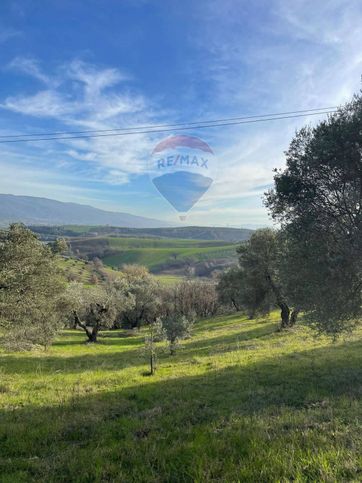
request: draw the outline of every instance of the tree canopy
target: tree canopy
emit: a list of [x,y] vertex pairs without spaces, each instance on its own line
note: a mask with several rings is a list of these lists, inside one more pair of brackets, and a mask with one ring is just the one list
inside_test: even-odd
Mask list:
[[336,333],[353,325],[360,319],[362,301],[362,98],[360,94],[336,113],[314,127],[306,127],[297,132],[286,154],[286,168],[275,173],[274,188],[266,194],[266,204],[275,220],[280,223],[285,242],[285,264],[289,288],[292,288],[294,302],[301,306],[306,313],[307,318],[322,331]]
[[34,234],[24,226],[20,224],[12,224],[8,230],[4,230],[0,235],[0,324],[3,329],[5,342],[8,347],[25,349],[37,345],[48,346],[61,325],[62,315],[59,303],[60,297],[65,287],[61,279],[55,256],[49,247],[40,242]]

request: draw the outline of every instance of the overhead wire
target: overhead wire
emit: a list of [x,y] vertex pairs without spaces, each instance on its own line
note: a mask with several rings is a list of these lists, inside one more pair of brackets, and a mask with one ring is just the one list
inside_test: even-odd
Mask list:
[[337,106],[323,108],[317,108],[306,110],[291,111],[271,114],[267,114],[210,120],[179,123],[128,127],[98,130],[72,131],[65,131],[46,133],[39,133],[8,135],[0,135],[0,144],[7,143],[16,143],[78,139],[83,139],[107,137],[125,136],[141,134],[164,133],[168,132],[190,130],[237,125],[247,124],[312,116],[336,113]]

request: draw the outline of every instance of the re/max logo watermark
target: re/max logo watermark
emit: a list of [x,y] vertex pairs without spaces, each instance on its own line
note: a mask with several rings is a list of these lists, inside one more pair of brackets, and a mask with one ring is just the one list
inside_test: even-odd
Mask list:
[[202,157],[186,155],[172,155],[162,158],[157,161],[157,165],[158,169],[175,166],[194,166],[202,168],[208,169],[208,160]]

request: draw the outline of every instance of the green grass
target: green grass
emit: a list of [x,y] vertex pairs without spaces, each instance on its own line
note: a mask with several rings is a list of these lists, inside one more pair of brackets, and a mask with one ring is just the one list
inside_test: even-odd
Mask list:
[[[80,283],[87,285],[92,284],[93,266],[85,261],[72,258],[63,258],[59,257],[58,262],[57,261],[59,267],[63,272],[67,280],[75,280]],[[106,273],[112,274],[116,274],[119,272],[112,270],[112,267],[104,266],[103,269]]]
[[156,271],[166,265],[183,261],[188,259],[198,262],[213,259],[228,258],[232,258],[236,259],[236,245],[218,241],[205,241],[170,239],[125,238],[112,237],[108,237],[109,247],[117,253],[103,257],[101,261],[110,266],[119,267],[125,264],[138,264],[143,265],[152,270]]
[[76,279],[79,282],[85,284],[89,284],[91,279],[91,271],[89,266],[86,262],[82,260],[78,260],[71,258],[67,259],[63,258],[59,258],[58,265],[61,269],[66,275],[68,277]]
[[236,250],[237,245],[228,243],[221,241],[216,241],[173,239],[134,237],[96,236],[92,237],[80,237],[72,239],[71,244],[73,251],[83,258],[98,256],[106,265],[118,268],[125,264],[138,264],[143,265],[155,272],[171,268],[183,267],[188,262],[199,262],[213,260],[227,259],[236,261],[237,257]]
[[[115,237],[107,237],[112,248],[118,248],[123,249],[128,248],[132,249],[147,248],[157,248],[155,249],[164,248],[206,248],[225,247],[226,243],[222,241],[193,240],[185,239],[175,239],[134,237]],[[235,248],[235,244],[231,246]]]
[[79,233],[80,234],[86,233],[97,230],[98,226],[94,225],[64,225],[60,227],[64,229],[65,230],[69,230],[75,233]]
[[282,333],[276,331],[276,318],[250,321],[241,316],[228,316],[198,323],[192,338],[184,343],[176,356],[162,355],[156,375],[150,378],[141,349],[142,335],[120,337],[114,332],[105,332],[100,343],[94,346],[85,345],[82,332],[65,331],[48,353],[1,354],[0,413],[0,481],[9,483],[24,482],[172,482],[362,481],[362,430],[361,425],[362,353],[361,332],[335,343],[325,338],[316,338],[302,327]]
[[170,287],[175,285],[179,283],[183,280],[184,280],[184,277],[175,275],[161,274],[157,274],[159,275],[154,275],[155,279],[159,281],[162,285]]

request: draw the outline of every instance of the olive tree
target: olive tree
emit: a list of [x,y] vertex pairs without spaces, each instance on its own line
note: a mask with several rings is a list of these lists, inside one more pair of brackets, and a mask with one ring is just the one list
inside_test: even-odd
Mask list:
[[4,335],[3,340],[8,347],[14,349],[29,349],[37,345],[48,347],[61,327],[62,319],[60,299],[65,287],[58,268],[55,255],[49,247],[39,241],[34,233],[21,224],[12,224],[8,229],[0,232],[0,326]]
[[251,320],[258,314],[267,314],[270,310],[272,303],[269,290],[263,280],[253,272],[247,271],[241,267],[232,267],[219,275],[218,279],[217,290],[219,302],[226,307],[230,307],[236,311],[245,310]]
[[266,312],[272,305],[277,305],[281,311],[281,328],[286,328],[295,324],[300,309],[297,305],[293,307],[293,302],[288,291],[288,287],[280,269],[282,260],[284,255],[284,249],[282,241],[277,231],[270,229],[259,229],[253,233],[249,240],[245,242],[238,248],[239,258],[239,263],[243,274],[245,287],[248,292],[244,299],[244,305],[251,310]]
[[243,309],[244,305],[244,292],[245,286],[243,274],[239,267],[232,267],[219,275],[218,279],[217,290],[218,298],[221,304],[225,305],[227,307],[232,307],[235,311],[239,311]]
[[69,285],[66,293],[65,302],[69,318],[72,322],[74,327],[83,329],[87,336],[89,343],[97,343],[99,330],[113,327],[117,316],[120,310],[126,310],[134,305],[134,301],[133,297],[129,292],[127,284],[122,280],[115,280],[106,284],[87,287],[75,282]]
[[354,325],[361,318],[362,312],[362,124],[362,95],[354,97],[353,101],[338,110],[338,112],[314,127],[306,127],[297,132],[286,154],[286,168],[275,173],[274,188],[266,194],[266,204],[275,220],[280,223],[285,241],[285,261],[283,270],[295,303],[305,311],[307,319],[322,331],[335,334]]
[[69,251],[69,247],[67,241],[63,238],[57,238],[54,242],[50,243],[49,246],[54,254],[64,254],[68,252]]
[[194,323],[194,320],[184,315],[177,314],[175,315],[166,317],[161,321],[166,340],[168,341],[171,356],[174,355],[180,341],[189,337],[191,334],[192,327]]
[[167,314],[177,314],[192,318],[197,317],[202,318],[215,315],[219,307],[216,289],[216,285],[214,282],[198,280],[183,280],[183,281],[169,288],[163,292],[164,304],[167,308]]
[[149,324],[155,321],[159,315],[162,303],[161,296],[161,288],[158,282],[149,272],[146,267],[135,265],[127,265],[123,267],[121,276],[127,284],[129,293],[133,296],[134,304],[122,307],[118,316],[118,324],[125,328],[139,328],[143,325]]
[[163,328],[161,319],[158,318],[147,326],[145,340],[145,344],[144,349],[145,353],[150,365],[150,375],[154,375],[156,371],[157,367],[159,347],[159,342],[163,341],[165,337],[165,333]]

